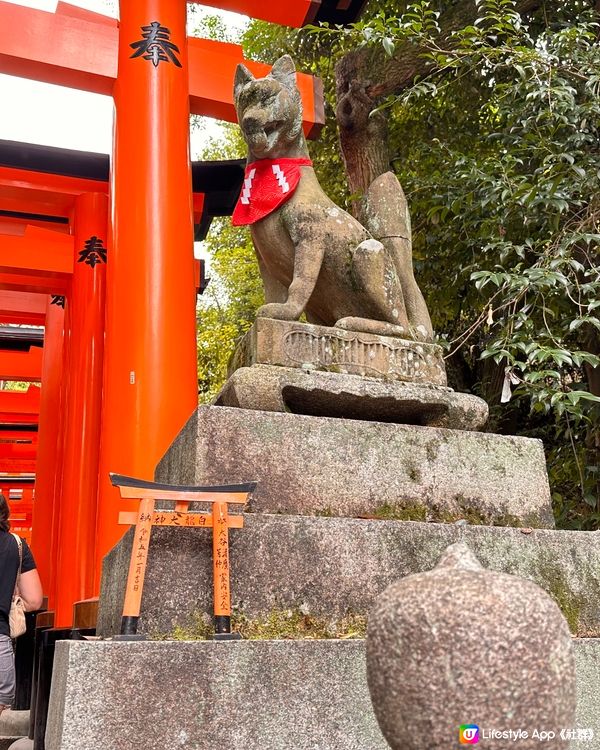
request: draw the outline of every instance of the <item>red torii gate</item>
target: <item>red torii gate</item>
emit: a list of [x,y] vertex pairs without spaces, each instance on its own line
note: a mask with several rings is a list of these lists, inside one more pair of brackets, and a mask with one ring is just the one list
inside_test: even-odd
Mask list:
[[[7,167],[0,166],[0,206],[8,233],[0,234],[0,282],[6,288],[49,293],[55,297],[46,297],[46,338],[44,350],[31,348],[28,354],[0,352],[0,377],[17,380],[43,380],[41,415],[41,440],[26,451],[23,446],[5,444],[3,453],[39,461],[36,467],[39,478],[36,501],[36,519],[39,541],[38,563],[49,595],[54,593],[56,558],[55,550],[69,544],[76,545],[79,558],[86,569],[92,568],[96,503],[103,359],[105,270],[101,264],[88,263],[92,250],[98,258],[108,242],[108,191],[105,183]],[[11,362],[27,357],[35,367],[29,378],[24,370],[9,369]],[[58,303],[60,294],[70,298],[66,317],[61,304],[52,306],[52,299]],[[54,230],[58,218],[64,219],[72,234]],[[59,489],[65,512],[58,515],[55,507]],[[36,227],[24,222],[33,216],[37,217]],[[79,577],[66,574],[66,581]],[[79,550],[80,539],[86,546]]]
[[[8,391],[0,391],[0,438],[4,440],[11,440],[11,443],[4,443],[2,447],[14,445],[16,439],[28,439],[37,433],[40,403],[40,388],[31,384],[26,392]],[[34,475],[36,464],[35,458],[14,455],[9,455],[9,451],[5,450],[0,460],[0,490],[8,492],[9,488],[30,488],[34,480]],[[32,443],[37,442],[32,439]]]
[[13,512],[10,516],[15,519],[15,525],[29,541],[31,533],[34,484],[36,478],[33,474],[13,473],[15,466],[14,456],[10,458],[9,447],[18,446],[22,452],[33,450],[33,461],[28,457],[22,457],[19,463],[19,471],[26,472],[32,470],[35,462],[38,440],[38,419],[40,396],[40,388],[31,384],[27,392],[0,391],[0,438],[2,450],[0,454],[0,491],[10,500]]
[[[13,292],[5,290],[0,290],[0,324],[17,324],[42,326],[45,324],[46,311],[46,301],[43,296],[38,294]],[[3,233],[7,226],[2,227],[1,221],[0,226],[1,233]]]
[[[3,30],[3,37],[0,41],[0,72],[8,74],[106,95],[114,95],[119,62],[119,45],[122,38],[127,60],[133,55],[130,44],[142,39],[142,27],[171,10],[164,7],[173,3],[185,17],[186,0],[170,0],[160,4],[152,0],[121,0],[121,31],[130,10],[129,5],[136,8],[136,21],[152,14],[153,19],[142,20],[129,32],[134,34],[128,43],[122,37],[117,20],[61,2],[53,13],[17,6],[9,2],[0,2],[0,26]],[[189,57],[189,64],[179,69],[186,82],[184,96],[188,112],[232,121],[236,118],[232,92],[234,74],[238,63],[242,62],[258,76],[267,74],[271,66],[244,59],[240,45],[186,36],[185,27],[176,29],[161,21],[169,29],[171,40],[177,35],[183,50],[176,55]],[[308,75],[298,74],[298,84],[302,94],[304,109],[304,130],[307,135],[316,136],[323,125],[321,81]],[[306,0],[286,0],[291,9],[298,1],[306,5]]]
[[[4,220],[0,237],[0,273],[11,288],[66,294],[68,300],[65,332],[63,310],[55,305],[48,307],[49,298],[45,295],[43,311],[38,301],[36,323],[47,321],[43,371],[39,348],[34,372],[25,372],[28,354],[21,352],[0,352],[0,375],[12,379],[42,379],[42,426],[37,468],[34,540],[38,564],[49,599],[55,604],[55,580],[62,581],[57,609],[68,619],[75,592],[83,586],[91,587],[94,561],[99,430],[100,422],[104,307],[102,289],[86,286],[86,275],[98,280],[102,258],[97,254],[94,263],[77,263],[89,241],[77,236],[83,200],[96,196],[89,215],[106,224],[106,217],[99,214],[97,201],[108,194],[109,160],[108,156],[0,141],[0,208]],[[194,218],[200,233],[214,215],[231,210],[243,171],[239,162],[194,163]],[[4,298],[9,302],[8,321],[22,323],[31,318],[31,304],[43,295],[4,292]],[[205,284],[202,263],[195,261],[195,286],[201,290]],[[212,177],[218,190],[210,191],[205,211],[203,191]],[[13,467],[17,466],[13,447],[4,449]],[[73,231],[73,236],[53,231],[58,227]],[[35,215],[36,226],[24,223]],[[79,560],[79,567],[73,572],[73,558]],[[60,555],[60,549],[70,550],[70,555]],[[12,361],[23,365],[17,372]],[[87,317],[82,319],[76,312],[83,311]],[[30,447],[28,457],[35,458]],[[69,345],[63,350],[64,339]]]
[[[59,603],[58,623],[69,624],[66,603],[91,596],[90,572],[98,582],[102,557],[121,536],[117,517],[123,506],[108,480],[109,470],[152,480],[156,465],[197,404],[193,238],[193,209],[189,152],[189,112],[233,120],[232,82],[236,65],[244,59],[239,46],[186,37],[186,0],[120,0],[120,23],[59,2],[56,14],[34,11],[0,1],[0,72],[113,95],[116,113],[111,181],[111,228],[105,246],[109,248],[104,384],[100,466],[100,494],[95,572],[88,563],[82,570],[82,538],[64,549],[72,576]],[[225,0],[211,4],[294,26],[320,19],[342,22],[353,20],[363,3],[350,0],[289,0],[284,9],[250,0]],[[322,96],[319,79],[298,75],[304,107],[304,131],[313,137],[323,124]],[[0,288],[41,290],[41,286],[27,285],[28,274],[0,274]],[[256,75],[265,75],[269,66],[243,60]],[[86,233],[76,231],[75,248]]]

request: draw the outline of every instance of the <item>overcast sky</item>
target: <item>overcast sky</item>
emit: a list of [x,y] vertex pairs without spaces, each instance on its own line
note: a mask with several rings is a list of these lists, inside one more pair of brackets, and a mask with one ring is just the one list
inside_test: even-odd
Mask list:
[[[0,139],[5,139],[91,151],[110,153],[111,147],[113,108],[112,98],[4,75],[0,75]],[[114,16],[117,3],[113,0],[70,0],[71,4],[109,15]],[[10,0],[15,4],[26,6],[41,10],[54,11],[58,0]],[[245,23],[245,17],[209,8],[208,14],[222,14],[229,23],[239,27]],[[192,136],[192,157],[196,157],[202,138],[214,130],[210,128]]]

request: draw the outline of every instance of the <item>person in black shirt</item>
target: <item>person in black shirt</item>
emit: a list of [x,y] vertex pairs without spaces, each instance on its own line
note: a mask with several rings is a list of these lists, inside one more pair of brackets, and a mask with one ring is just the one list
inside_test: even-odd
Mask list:
[[[19,567],[19,550],[17,541],[10,531],[10,510],[4,495],[0,494],[0,714],[11,705],[14,698],[15,683],[14,656],[10,635],[9,614]],[[43,601],[42,587],[33,557],[26,541],[22,539],[22,562],[19,583],[19,593],[24,602],[26,609],[30,611],[39,609]]]

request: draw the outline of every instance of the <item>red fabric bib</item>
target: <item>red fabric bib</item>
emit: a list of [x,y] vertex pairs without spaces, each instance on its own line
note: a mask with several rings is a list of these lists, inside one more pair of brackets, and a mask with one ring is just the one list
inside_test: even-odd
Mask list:
[[293,195],[298,185],[301,174],[300,166],[312,166],[312,160],[305,158],[260,159],[247,165],[245,172],[245,177],[240,197],[233,213],[232,222],[235,226],[252,224],[264,218],[275,210]]

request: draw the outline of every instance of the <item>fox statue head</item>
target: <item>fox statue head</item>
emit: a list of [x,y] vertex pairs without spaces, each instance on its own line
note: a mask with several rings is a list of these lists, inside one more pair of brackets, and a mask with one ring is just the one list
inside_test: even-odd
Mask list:
[[248,145],[251,160],[279,158],[306,152],[302,129],[302,102],[296,82],[296,70],[293,60],[288,54],[276,60],[270,73],[265,78],[257,79],[242,63],[237,67],[234,86],[234,99],[239,122],[243,136]]

